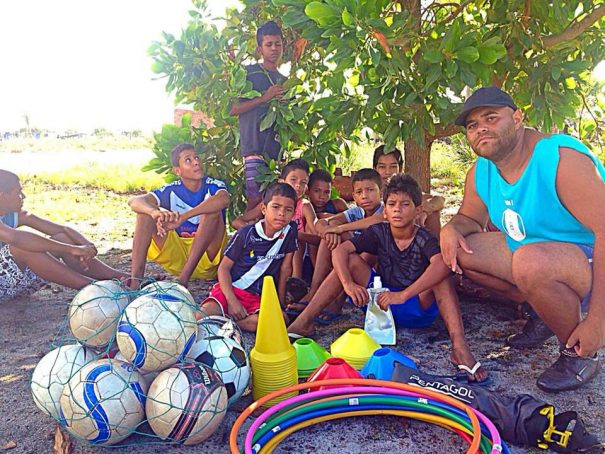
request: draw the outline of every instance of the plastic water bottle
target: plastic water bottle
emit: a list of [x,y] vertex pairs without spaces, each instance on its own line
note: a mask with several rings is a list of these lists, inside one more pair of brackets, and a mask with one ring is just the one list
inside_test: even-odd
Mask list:
[[378,297],[382,292],[390,291],[386,288],[382,288],[381,276],[375,276],[372,287],[368,289],[369,299],[366,315],[364,329],[376,342],[382,345],[396,345],[396,329],[392,313],[390,307],[384,312],[377,304]]

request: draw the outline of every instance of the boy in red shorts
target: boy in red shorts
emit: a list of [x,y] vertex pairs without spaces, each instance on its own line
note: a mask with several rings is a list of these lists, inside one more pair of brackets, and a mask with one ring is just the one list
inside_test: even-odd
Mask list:
[[218,283],[213,286],[208,297],[202,304],[202,310],[208,315],[219,315],[223,311],[234,318],[242,330],[256,332],[263,278],[268,275],[273,277],[276,283],[280,300],[283,306],[286,288],[286,280],[292,273],[292,265],[294,253],[298,248],[296,223],[292,221],[297,199],[296,191],[287,183],[274,183],[266,189],[261,206],[263,219],[254,224],[250,224],[240,229],[228,244],[218,270]]

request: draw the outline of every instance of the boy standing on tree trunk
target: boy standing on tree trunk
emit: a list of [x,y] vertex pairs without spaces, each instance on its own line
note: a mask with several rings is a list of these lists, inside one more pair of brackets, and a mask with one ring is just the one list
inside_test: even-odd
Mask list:
[[276,132],[273,126],[261,131],[260,125],[269,108],[268,103],[274,98],[280,99],[283,95],[284,91],[282,84],[287,78],[277,70],[280,63],[283,51],[282,33],[280,27],[273,21],[268,21],[257,30],[257,51],[262,58],[261,62],[246,67],[248,81],[252,82],[252,89],[262,94],[258,97],[249,99],[240,98],[238,103],[231,108],[230,115],[239,116],[240,138],[240,150],[244,159],[245,191],[248,211],[260,203],[262,199],[260,188],[260,183],[256,181],[256,177],[262,174],[267,167],[267,161],[279,159],[280,145],[276,138]]

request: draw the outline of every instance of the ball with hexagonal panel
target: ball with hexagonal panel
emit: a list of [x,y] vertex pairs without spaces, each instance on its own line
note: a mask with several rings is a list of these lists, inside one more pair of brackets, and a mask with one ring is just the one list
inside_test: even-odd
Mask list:
[[227,407],[227,392],[217,372],[202,364],[186,363],[174,366],[161,372],[152,384],[147,395],[146,408],[147,420],[154,433],[164,440],[190,445],[200,443],[214,433],[224,418]]
[[45,355],[38,363],[33,372],[31,382],[31,390],[34,401],[38,408],[55,419],[60,420],[60,406],[59,401],[64,387],[73,376],[85,365],[93,360],[97,359],[97,355],[92,351],[87,349],[79,344],[68,344],[54,349]]
[[149,293],[156,293],[172,295],[185,301],[191,304],[192,307],[196,309],[198,308],[194,298],[187,288],[175,282],[163,280],[165,281],[156,281],[148,284],[141,289],[139,293],[141,295]]
[[149,293],[138,297],[127,307],[118,325],[116,337],[119,349],[125,359],[143,372],[160,371],[169,367],[184,358],[195,341],[197,333],[196,319],[194,310],[188,302],[184,302],[181,298],[169,294]]
[[114,359],[102,359],[91,362],[78,371],[65,386],[60,400],[62,415],[67,430],[73,435],[95,445],[111,445],[122,441],[135,431],[145,418],[145,397],[148,389],[146,383],[133,366]]
[[214,335],[199,339],[193,346],[187,356],[190,360],[201,363],[213,369],[218,372],[226,388],[228,397],[228,404],[231,405],[241,397],[247,388],[249,384],[251,376],[251,370],[248,356],[244,348],[233,338]]
[[100,350],[105,348],[113,341],[117,325],[122,313],[129,301],[127,294],[118,281],[106,280],[95,282],[85,287],[78,292],[70,304],[69,311],[69,327],[75,338],[85,346]]

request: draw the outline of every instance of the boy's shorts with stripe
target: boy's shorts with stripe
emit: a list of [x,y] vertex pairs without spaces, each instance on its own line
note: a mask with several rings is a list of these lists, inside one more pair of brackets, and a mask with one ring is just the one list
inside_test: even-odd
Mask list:
[[43,287],[46,283],[43,279],[36,275],[29,267],[22,271],[15,261],[12,255],[8,244],[3,244],[0,248],[0,302],[12,298],[31,294]]
[[[187,260],[194,238],[186,238],[180,237],[174,230],[170,230],[167,234],[163,247],[160,249],[153,239],[147,254],[147,259],[151,260],[159,264],[169,273],[176,276],[180,274]],[[207,253],[204,254],[198,263],[190,279],[198,279],[207,280],[216,278],[218,266],[222,257],[224,249],[227,243],[227,236],[225,232],[220,249],[212,261],[209,259]]]

